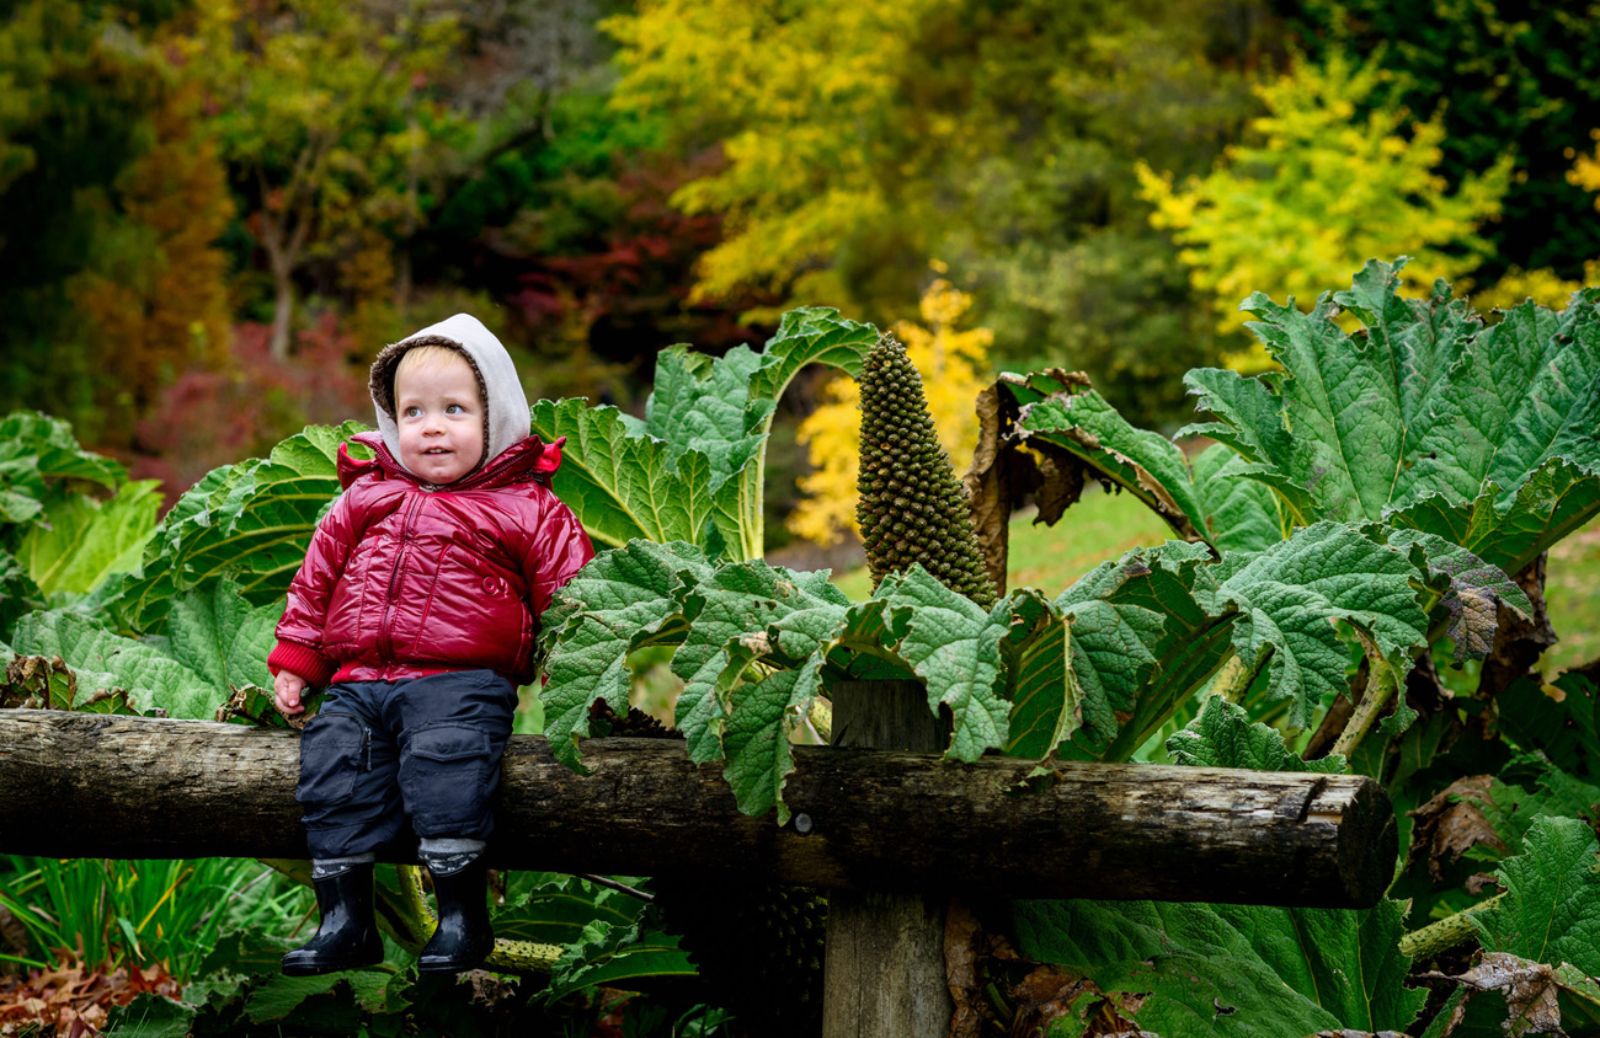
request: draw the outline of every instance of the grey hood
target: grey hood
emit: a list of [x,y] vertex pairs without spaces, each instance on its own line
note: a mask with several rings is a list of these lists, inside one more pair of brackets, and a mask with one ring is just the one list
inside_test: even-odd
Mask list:
[[398,464],[400,457],[398,431],[394,410],[393,389],[394,372],[403,354],[416,346],[432,345],[455,349],[464,356],[476,375],[485,404],[484,437],[487,451],[471,471],[476,471],[499,454],[530,435],[529,405],[512,359],[498,338],[472,315],[457,314],[382,349],[372,365],[369,386],[375,406],[377,429]]

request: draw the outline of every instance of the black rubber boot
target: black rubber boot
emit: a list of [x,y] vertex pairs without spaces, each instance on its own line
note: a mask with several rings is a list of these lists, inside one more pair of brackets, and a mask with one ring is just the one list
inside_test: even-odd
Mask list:
[[308,976],[374,965],[383,961],[384,949],[374,919],[373,863],[356,864],[336,875],[313,881],[320,915],[319,931],[310,942],[287,953],[282,960],[282,973],[292,976]]
[[492,949],[494,941],[487,904],[487,867],[482,855],[459,871],[445,875],[431,872],[439,910],[438,929],[420,954],[418,966],[419,973],[452,973],[474,968],[482,963]]

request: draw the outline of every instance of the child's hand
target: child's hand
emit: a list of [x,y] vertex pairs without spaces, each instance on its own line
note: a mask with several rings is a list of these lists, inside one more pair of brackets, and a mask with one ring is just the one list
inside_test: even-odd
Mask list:
[[302,713],[305,709],[301,702],[301,696],[308,683],[299,676],[288,671],[280,671],[274,677],[274,701],[277,708],[284,716],[289,717]]

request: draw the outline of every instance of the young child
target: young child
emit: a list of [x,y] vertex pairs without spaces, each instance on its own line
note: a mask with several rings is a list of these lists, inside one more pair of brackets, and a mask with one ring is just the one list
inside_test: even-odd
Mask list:
[[557,589],[594,555],[575,515],[548,489],[564,439],[547,445],[529,434],[529,408],[511,359],[497,338],[472,316],[458,315],[383,349],[372,366],[370,385],[379,431],[353,437],[375,453],[374,461],[357,461],[341,446],[338,467],[344,491],[321,521],[293,583],[268,664],[275,678],[275,704],[286,716],[304,712],[300,697],[308,687],[328,686],[321,709],[302,734],[299,786],[321,924],[314,938],[282,959],[285,974],[310,975],[378,963],[384,954],[373,916],[373,866],[379,852],[407,848],[414,830],[418,855],[431,872],[440,914],[438,929],[420,955],[420,972],[451,972],[477,966],[492,948],[483,852],[493,827],[491,807],[520,685],[529,681],[538,618]]

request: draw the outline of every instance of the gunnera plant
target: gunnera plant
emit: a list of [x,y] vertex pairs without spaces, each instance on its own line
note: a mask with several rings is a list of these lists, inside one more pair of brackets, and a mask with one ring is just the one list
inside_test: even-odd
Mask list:
[[889,573],[900,572],[917,562],[946,586],[988,609],[998,598],[974,530],[968,497],[937,437],[920,376],[902,344],[885,333],[867,356],[860,377],[861,436],[857,515],[875,588]]

